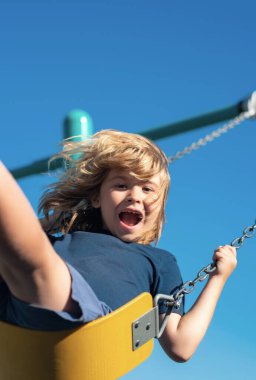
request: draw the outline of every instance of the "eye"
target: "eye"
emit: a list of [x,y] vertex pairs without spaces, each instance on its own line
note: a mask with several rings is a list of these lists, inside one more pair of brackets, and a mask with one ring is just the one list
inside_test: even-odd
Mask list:
[[118,183],[113,186],[118,189],[123,190],[127,189],[127,185],[123,183]]
[[154,189],[149,186],[145,185],[144,187],[143,185],[143,191],[147,193],[154,192]]

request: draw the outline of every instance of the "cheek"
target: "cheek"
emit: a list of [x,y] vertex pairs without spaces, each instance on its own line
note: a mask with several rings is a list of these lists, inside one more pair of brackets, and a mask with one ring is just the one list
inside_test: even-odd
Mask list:
[[116,202],[115,198],[112,193],[110,193],[101,204],[101,208],[102,218],[105,220],[107,220],[111,219],[112,215],[113,214],[115,210]]
[[159,218],[161,218],[161,213],[162,207],[158,204],[160,203],[156,202],[147,207],[146,214],[146,221],[148,221],[153,225],[159,221]]
[[109,206],[111,204],[112,207],[116,207],[117,206],[122,202],[123,198],[123,197],[122,193],[116,191],[112,191],[112,193],[111,191],[108,198],[108,202]]
[[150,214],[150,213],[155,215],[160,213],[162,208],[162,204],[160,199],[159,198],[155,200],[147,203],[146,206],[146,212]]

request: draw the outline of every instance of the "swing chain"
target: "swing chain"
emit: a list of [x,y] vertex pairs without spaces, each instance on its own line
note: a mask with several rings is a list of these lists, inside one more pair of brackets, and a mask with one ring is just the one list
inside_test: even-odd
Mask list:
[[[194,289],[197,283],[206,280],[212,272],[216,270],[216,263],[212,262],[206,266],[201,269],[194,280],[186,281],[181,287],[173,296],[173,301],[171,302],[166,301],[166,306],[171,306],[175,308],[175,309],[179,309],[183,298],[185,294],[190,294]],[[239,249],[243,245],[245,238],[250,238],[254,235],[256,228],[256,220],[254,225],[246,227],[243,232],[242,236],[237,238],[232,241],[231,246]]]
[[223,126],[206,135],[205,137],[201,138],[197,141],[186,147],[181,151],[179,151],[173,156],[168,157],[168,160],[170,164],[171,164],[178,159],[180,159],[205,145],[208,143],[213,141],[238,125],[244,121],[250,118],[255,117],[255,111],[254,113],[250,110],[251,111],[247,111],[243,112],[239,115],[227,123]]
[[246,238],[250,238],[254,235],[256,228],[256,221],[255,224],[253,226],[249,226],[244,229],[243,234],[241,237],[237,238],[232,241],[231,246],[236,247],[234,248],[238,249],[243,245],[244,241]]
[[214,262],[213,262],[202,268],[198,273],[195,279],[194,280],[186,281],[181,287],[179,291],[174,294],[174,302],[173,307],[177,309],[180,307],[183,298],[185,294],[190,294],[194,289],[197,283],[200,282],[204,281],[208,278],[209,274],[216,270],[216,266]]

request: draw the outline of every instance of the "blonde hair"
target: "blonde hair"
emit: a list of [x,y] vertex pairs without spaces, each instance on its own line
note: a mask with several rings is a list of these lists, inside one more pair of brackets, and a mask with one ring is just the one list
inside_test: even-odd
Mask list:
[[64,150],[52,159],[64,159],[65,171],[57,182],[49,186],[43,195],[38,210],[42,211],[45,217],[42,227],[49,233],[67,233],[73,231],[96,231],[102,228],[102,223],[100,210],[93,208],[91,202],[99,193],[102,183],[111,169],[123,169],[133,173],[139,180],[147,180],[157,174],[161,174],[162,181],[158,196],[158,199],[161,203],[159,214],[156,219],[152,230],[147,232],[139,239],[139,243],[148,244],[159,240],[165,219],[165,208],[170,181],[168,169],[168,159],[161,149],[148,139],[139,135],[112,130],[104,130],[93,135],[91,139],[79,142],[64,141]]

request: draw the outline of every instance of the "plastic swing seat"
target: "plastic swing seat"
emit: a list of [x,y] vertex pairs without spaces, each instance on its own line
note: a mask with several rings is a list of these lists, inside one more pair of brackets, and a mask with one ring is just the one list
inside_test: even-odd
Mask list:
[[152,296],[148,293],[143,293],[125,305],[108,315],[79,328],[74,330],[55,332],[44,332],[21,328],[4,322],[0,322],[0,379],[7,380],[112,380],[117,379],[138,365],[150,356],[153,348],[153,338],[137,349],[133,351],[132,334],[132,323],[142,315],[152,309]]

